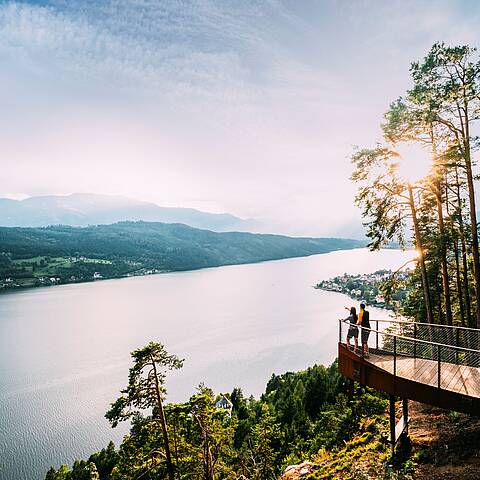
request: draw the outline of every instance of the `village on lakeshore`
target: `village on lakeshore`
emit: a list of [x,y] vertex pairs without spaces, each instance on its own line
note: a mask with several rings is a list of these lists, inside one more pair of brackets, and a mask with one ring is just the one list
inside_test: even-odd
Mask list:
[[384,291],[385,284],[391,280],[395,275],[395,281],[399,284],[408,279],[409,271],[407,270],[396,272],[389,270],[379,270],[369,274],[360,274],[352,275],[346,274],[327,280],[322,281],[316,284],[313,288],[345,294],[353,299],[378,307],[392,310],[399,307],[408,294],[407,288],[396,288],[390,298],[386,298]]
[[0,291],[21,288],[27,288],[96,281],[106,279],[150,275],[165,272],[155,268],[145,268],[141,263],[127,260],[122,262],[130,271],[124,272],[118,270],[117,262],[106,259],[90,258],[84,256],[76,255],[75,256],[61,257],[40,256],[10,261],[13,268],[9,269],[8,275],[0,276]]

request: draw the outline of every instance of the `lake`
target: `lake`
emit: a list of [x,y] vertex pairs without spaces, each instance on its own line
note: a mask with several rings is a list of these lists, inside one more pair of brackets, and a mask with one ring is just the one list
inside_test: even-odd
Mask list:
[[[241,387],[245,395],[262,393],[271,374],[303,369],[315,363],[330,364],[336,357],[338,326],[336,319],[347,314],[343,307],[353,303],[345,295],[312,289],[318,281],[345,273],[369,273],[382,268],[396,269],[413,257],[414,253],[389,250],[373,253],[360,249],[299,258],[244,265],[20,291],[0,295],[0,480],[42,480],[50,465],[69,464],[105,446],[111,438],[117,445],[127,430],[126,426],[112,430],[103,415],[126,383],[130,363],[129,352],[151,340],[163,342],[168,351],[185,358],[185,368],[168,376],[167,383],[169,401],[186,401],[201,381],[218,392],[230,392],[235,385]],[[371,318],[385,318],[388,313],[371,307]]]

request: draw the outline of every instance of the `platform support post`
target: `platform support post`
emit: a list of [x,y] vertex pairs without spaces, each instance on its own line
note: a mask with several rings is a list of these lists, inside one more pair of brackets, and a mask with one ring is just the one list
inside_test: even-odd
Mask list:
[[391,451],[391,455],[394,456],[395,448],[395,431],[396,427],[395,408],[395,397],[394,395],[390,395],[389,402],[389,419],[390,431]]
[[406,398],[404,398],[402,402],[402,409],[404,425],[406,425],[404,432],[404,434],[408,436],[408,426],[409,420],[408,403],[408,399]]

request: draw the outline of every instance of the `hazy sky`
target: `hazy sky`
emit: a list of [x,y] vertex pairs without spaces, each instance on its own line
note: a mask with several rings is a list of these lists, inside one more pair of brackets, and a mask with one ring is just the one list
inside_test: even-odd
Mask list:
[[390,102],[409,88],[409,63],[422,57],[436,40],[480,46],[480,1],[257,0],[110,0],[89,1],[57,0],[28,2],[0,1],[0,146],[2,165],[0,172],[0,194],[11,196],[89,192],[125,195],[166,205],[189,206],[216,212],[227,211],[240,216],[269,219],[285,232],[297,234],[343,234],[358,231],[359,214],[353,205],[354,187],[349,180],[351,169],[349,157],[354,145],[369,146],[379,138],[381,117]]

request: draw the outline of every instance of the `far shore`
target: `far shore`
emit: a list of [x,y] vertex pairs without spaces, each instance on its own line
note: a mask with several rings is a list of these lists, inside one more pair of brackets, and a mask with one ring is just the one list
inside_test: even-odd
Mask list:
[[[284,261],[293,259],[304,258],[320,255],[325,255],[354,250],[365,250],[365,247],[355,247],[357,248],[333,250],[328,252],[305,255],[292,256],[288,257],[267,259],[243,263],[232,263],[195,268],[170,270],[140,269],[141,270],[155,270],[157,271],[145,272],[133,271],[126,274],[114,276],[103,276],[100,278],[88,278],[72,280],[67,279],[43,284],[31,285],[14,285],[0,288],[0,295],[5,294],[35,289],[39,289],[79,284],[102,282],[110,280],[123,280],[138,277],[144,277],[154,275],[160,275],[176,273],[189,272],[226,267],[231,267],[245,265],[252,265],[273,262]],[[385,250],[397,250],[392,248],[388,248]]]

